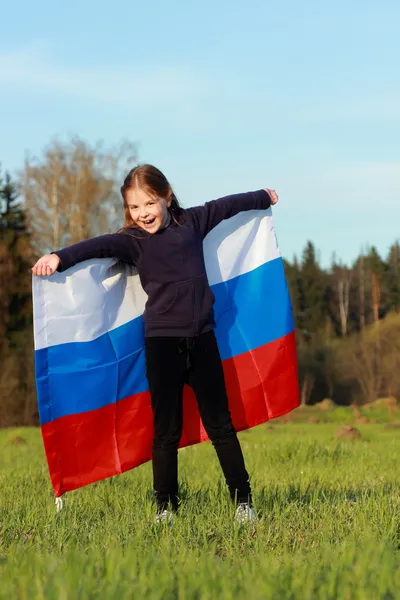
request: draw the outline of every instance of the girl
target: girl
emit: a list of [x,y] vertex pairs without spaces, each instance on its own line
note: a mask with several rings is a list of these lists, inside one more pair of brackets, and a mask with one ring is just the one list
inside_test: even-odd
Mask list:
[[221,360],[214,333],[213,294],[208,284],[203,255],[203,239],[218,223],[242,211],[267,208],[278,201],[277,193],[267,189],[224,197],[194,208],[182,209],[169,183],[163,173],[153,166],[145,164],[136,167],[129,172],[121,188],[124,203],[125,223],[118,233],[105,235],[80,242],[39,259],[32,269],[34,275],[49,276],[56,271],[63,271],[81,261],[93,258],[114,257],[137,267],[141,283],[148,297],[144,313],[146,369],[154,418],[154,438],[152,451],[153,479],[157,507],[156,522],[172,522],[178,507],[178,447],[182,431],[182,393],[185,382],[191,386],[195,393],[202,422],[218,456],[232,500],[237,504],[235,518],[240,522],[255,520],[250,484],[241,449],[230,415]]

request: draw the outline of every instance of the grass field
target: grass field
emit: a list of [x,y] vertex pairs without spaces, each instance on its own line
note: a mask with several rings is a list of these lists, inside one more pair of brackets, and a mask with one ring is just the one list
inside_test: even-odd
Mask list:
[[[174,528],[155,527],[150,463],[118,477],[67,494],[65,510],[56,513],[39,431],[34,429],[0,431],[0,599],[11,599],[178,599],[236,599],[391,599],[400,598],[400,490],[399,483],[400,429],[385,427],[385,414],[377,413],[374,423],[359,423],[360,439],[338,441],[336,434],[341,422],[350,422],[354,417],[350,410],[304,409],[292,413],[293,423],[272,422],[240,434],[248,469],[251,474],[255,506],[261,518],[256,528],[241,528],[233,523],[233,511],[212,446],[206,443],[180,451],[181,511]],[[311,417],[316,421],[317,410],[321,423],[308,423]]]

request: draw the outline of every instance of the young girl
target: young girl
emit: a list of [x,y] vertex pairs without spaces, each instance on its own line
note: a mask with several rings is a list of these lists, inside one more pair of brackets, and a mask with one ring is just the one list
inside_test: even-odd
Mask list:
[[154,419],[154,439],[152,452],[153,478],[157,507],[156,522],[172,522],[178,507],[178,447],[182,431],[182,393],[185,382],[191,386],[195,394],[202,422],[215,449],[232,499],[236,505],[236,520],[241,522],[255,520],[250,484],[241,449],[230,415],[221,360],[214,333],[213,294],[208,284],[203,255],[203,239],[217,224],[243,211],[267,208],[278,201],[277,193],[267,189],[224,197],[194,208],[182,209],[166,177],[156,167],[145,164],[132,169],[128,174],[121,189],[124,204],[125,222],[121,232],[101,236],[80,242],[39,259],[32,270],[35,275],[48,276],[56,271],[63,271],[81,261],[94,258],[113,257],[136,266],[143,287],[148,296],[144,314],[146,370]]

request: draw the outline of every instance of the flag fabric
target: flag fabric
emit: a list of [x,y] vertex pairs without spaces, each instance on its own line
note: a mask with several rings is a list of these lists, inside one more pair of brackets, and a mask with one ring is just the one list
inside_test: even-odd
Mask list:
[[[109,259],[97,259],[83,262],[63,272],[47,277],[33,277],[35,358],[36,381],[41,428],[51,480],[57,498],[66,492],[131,469],[151,459],[153,434],[152,412],[145,368],[143,314],[146,296],[134,267]],[[237,431],[247,429],[289,412],[300,404],[293,314],[283,266],[274,229],[272,211],[268,210],[243,212],[219,224],[204,240],[204,252],[208,279],[215,298],[216,335],[223,365],[232,419]],[[200,418],[192,389],[184,388],[184,424],[180,447],[191,445],[208,439]]]

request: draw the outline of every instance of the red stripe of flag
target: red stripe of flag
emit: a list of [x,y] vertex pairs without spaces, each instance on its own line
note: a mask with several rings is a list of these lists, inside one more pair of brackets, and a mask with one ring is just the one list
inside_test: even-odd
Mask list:
[[[150,460],[153,435],[153,426],[149,392],[143,392],[129,397],[96,410],[63,417],[47,423],[41,428],[52,482],[56,496],[105,478],[119,474]],[[293,332],[264,346],[223,361],[224,370],[230,408],[234,425],[237,431],[247,429],[287,413],[299,405],[299,388],[298,384],[295,333]],[[192,389],[184,388],[184,426],[180,447],[191,445],[208,439],[200,418]]]

